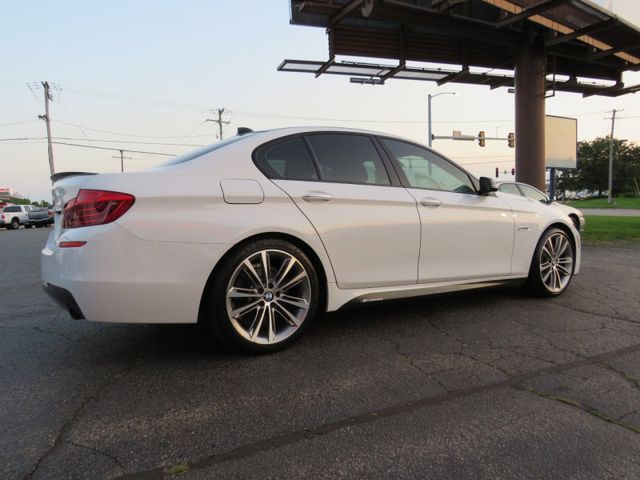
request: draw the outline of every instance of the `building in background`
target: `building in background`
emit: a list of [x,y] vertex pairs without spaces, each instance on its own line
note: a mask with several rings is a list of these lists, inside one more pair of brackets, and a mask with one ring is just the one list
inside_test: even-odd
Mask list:
[[6,199],[11,198],[24,199],[24,197],[17,191],[11,188],[5,187],[0,187],[0,199]]

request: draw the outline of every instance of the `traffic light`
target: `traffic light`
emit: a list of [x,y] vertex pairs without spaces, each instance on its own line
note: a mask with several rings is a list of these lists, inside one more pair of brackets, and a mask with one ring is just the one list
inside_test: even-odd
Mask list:
[[478,138],[479,146],[481,147],[485,147],[485,131],[480,131],[478,134]]
[[514,148],[515,144],[515,136],[513,132],[510,132],[508,135],[508,145],[510,148]]
[[511,171],[511,175],[514,176],[515,174],[515,168],[512,168]]
[[499,169],[500,168],[496,167],[495,172],[495,177],[498,178],[499,178]]

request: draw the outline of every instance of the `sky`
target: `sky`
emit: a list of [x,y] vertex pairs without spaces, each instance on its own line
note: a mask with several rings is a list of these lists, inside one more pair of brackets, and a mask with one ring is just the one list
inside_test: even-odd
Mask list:
[[[33,200],[51,199],[45,123],[36,117],[45,113],[41,80],[52,85],[51,126],[55,141],[115,148],[116,152],[54,144],[55,171],[117,172],[120,168],[119,148],[151,153],[125,152],[125,170],[141,170],[170,158],[159,154],[178,154],[216,141],[217,125],[205,120],[217,117],[216,109],[225,108],[224,136],[234,135],[238,126],[262,129],[301,125],[356,127],[394,134],[427,143],[427,95],[452,91],[433,100],[433,133],[450,136],[453,129],[474,135],[483,129],[487,135],[505,137],[514,130],[514,96],[504,88],[493,90],[486,87],[399,80],[389,81],[383,86],[349,84],[348,77],[276,72],[283,59],[327,60],[327,37],[323,29],[289,25],[289,0],[209,0],[65,1],[4,0],[0,29],[0,187],[11,187]],[[610,109],[622,110],[615,135],[640,144],[640,95],[583,98],[578,94],[558,93],[546,102],[547,114],[578,118],[578,140],[587,140],[610,134]],[[436,140],[432,146],[479,176],[492,176],[496,167],[509,171],[514,165],[514,149],[508,148],[506,141],[495,141],[482,148],[475,142]],[[605,0],[596,2],[640,26],[640,3],[636,0]],[[640,74],[625,74],[625,84],[640,83]]]

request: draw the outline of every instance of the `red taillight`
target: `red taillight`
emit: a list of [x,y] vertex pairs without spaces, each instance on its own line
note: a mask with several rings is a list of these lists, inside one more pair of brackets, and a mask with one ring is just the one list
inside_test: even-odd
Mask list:
[[64,208],[63,217],[63,229],[74,228],[106,224],[114,221],[120,217],[132,206],[135,201],[135,197],[131,195],[117,192],[97,190],[80,190],[78,196],[67,203]]

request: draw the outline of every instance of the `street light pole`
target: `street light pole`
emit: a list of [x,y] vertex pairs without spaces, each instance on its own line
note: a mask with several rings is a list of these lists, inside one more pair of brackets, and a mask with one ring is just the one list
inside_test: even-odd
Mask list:
[[434,95],[428,94],[428,146],[431,147],[432,145],[432,99],[440,95],[450,94],[451,95],[456,95],[456,92],[441,92]]

